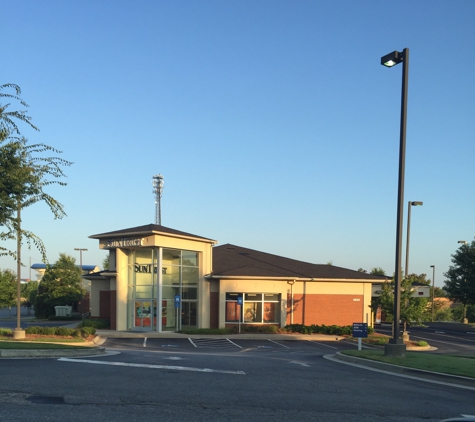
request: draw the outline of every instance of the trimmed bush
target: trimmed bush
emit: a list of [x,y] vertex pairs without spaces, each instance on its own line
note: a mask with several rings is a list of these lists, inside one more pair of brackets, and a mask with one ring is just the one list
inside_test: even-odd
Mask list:
[[96,329],[109,329],[110,327],[110,323],[109,319],[97,318],[88,318],[83,321],[79,326],[82,328],[87,327],[92,327]]
[[40,329],[41,331],[42,327],[36,326],[31,326],[25,329],[25,331],[26,334],[40,334]]
[[62,336],[71,336],[75,330],[70,328],[62,327],[56,327],[55,331],[55,335]]
[[0,336],[10,336],[12,335],[12,331],[11,329],[1,328],[0,329]]

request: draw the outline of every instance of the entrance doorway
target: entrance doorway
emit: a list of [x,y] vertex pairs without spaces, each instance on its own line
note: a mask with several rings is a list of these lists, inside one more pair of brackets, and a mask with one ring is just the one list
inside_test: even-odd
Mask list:
[[182,318],[181,324],[182,328],[197,328],[197,302],[182,302],[182,306],[181,310]]
[[157,311],[156,299],[152,301],[134,301],[134,329],[138,330],[151,331],[155,329],[157,323],[156,319]]

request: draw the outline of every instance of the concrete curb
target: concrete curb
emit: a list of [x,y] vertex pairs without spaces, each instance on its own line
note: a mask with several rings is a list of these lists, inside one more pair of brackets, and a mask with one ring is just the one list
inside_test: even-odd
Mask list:
[[423,380],[442,383],[449,384],[461,387],[467,387],[475,390],[475,379],[467,377],[446,374],[411,368],[385,363],[347,355],[346,355],[339,352],[334,355],[334,359],[357,365],[364,368],[364,367],[382,371],[389,372]]
[[99,337],[101,339],[102,343],[109,338],[153,338],[176,339],[199,338],[220,339],[224,338],[233,339],[250,339],[254,340],[261,339],[281,340],[330,341],[338,341],[345,340],[345,337],[333,335],[311,334],[312,335],[296,334],[257,334],[249,333],[222,335],[213,335],[203,334],[191,335],[172,332],[169,333],[143,332],[111,331],[113,330],[96,330],[96,338]]
[[0,349],[0,358],[47,358],[70,357],[78,357],[102,355],[105,354],[105,348],[101,347],[89,347],[80,349],[79,348],[69,349]]

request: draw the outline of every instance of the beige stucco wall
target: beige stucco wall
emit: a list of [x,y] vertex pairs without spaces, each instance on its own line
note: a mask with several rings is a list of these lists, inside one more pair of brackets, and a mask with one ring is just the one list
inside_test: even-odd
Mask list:
[[219,286],[219,328],[225,328],[225,321],[226,293],[268,293],[281,294],[281,326],[284,326],[286,322],[287,297],[291,292],[295,295],[303,295],[301,294],[313,295],[317,294],[324,295],[355,295],[355,300],[360,301],[360,297],[363,296],[362,310],[363,309],[362,321],[366,322],[366,314],[368,314],[368,322],[371,322],[371,311],[369,307],[371,303],[372,284],[370,282],[334,281],[295,281],[292,288],[290,284],[285,280],[279,281],[273,280],[221,279]]
[[[169,236],[159,235],[153,235],[142,237],[141,246],[136,246],[132,249],[148,249],[158,247],[198,252],[200,261],[200,275],[198,287],[198,328],[209,328],[210,314],[209,304],[210,300],[210,284],[204,279],[204,275],[209,274],[212,270],[212,249],[213,241],[199,240]],[[128,257],[132,250],[131,248],[112,248],[110,251],[110,270],[118,272],[115,284],[110,286],[111,290],[117,290],[116,304],[117,308],[117,330],[122,331],[127,330],[128,311],[127,306],[128,262]],[[104,248],[106,244],[106,240],[100,239],[100,248]]]

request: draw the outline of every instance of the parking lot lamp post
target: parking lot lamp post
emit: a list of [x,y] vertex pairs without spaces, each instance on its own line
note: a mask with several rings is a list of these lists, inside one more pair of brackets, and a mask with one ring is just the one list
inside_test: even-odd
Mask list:
[[83,273],[82,256],[83,251],[88,251],[88,249],[84,248],[74,248],[75,251],[79,251],[80,253],[80,267],[81,287],[83,287],[83,279],[82,277]]
[[[468,319],[466,317],[466,305],[464,302],[463,307],[463,323],[466,324],[468,323]],[[460,244],[465,245],[468,243],[464,240],[461,240],[457,242]],[[466,282],[466,280],[463,281]]]
[[[424,202],[418,201],[409,201],[408,204],[407,225],[406,248],[406,254],[405,269],[404,278],[408,277],[409,273],[409,255],[410,237],[411,215],[411,206],[422,206]],[[404,321],[403,328],[403,340],[409,340],[409,336],[407,332],[406,325],[407,327],[406,321]],[[403,306],[408,306],[407,301]]]
[[394,323],[393,337],[385,347],[385,355],[405,357],[406,345],[400,337],[400,329],[399,325],[400,315],[401,266],[403,213],[404,193],[405,160],[406,144],[406,126],[408,81],[409,59],[409,49],[405,48],[402,52],[395,51],[381,58],[381,65],[388,67],[392,67],[400,63],[403,63],[402,78],[401,111],[400,128],[399,166],[398,185],[397,217],[396,240],[395,273],[394,304]]
[[432,307],[431,305],[432,316],[431,321],[434,322],[434,308],[435,290],[435,265],[434,265],[429,266],[433,269],[432,286]]

